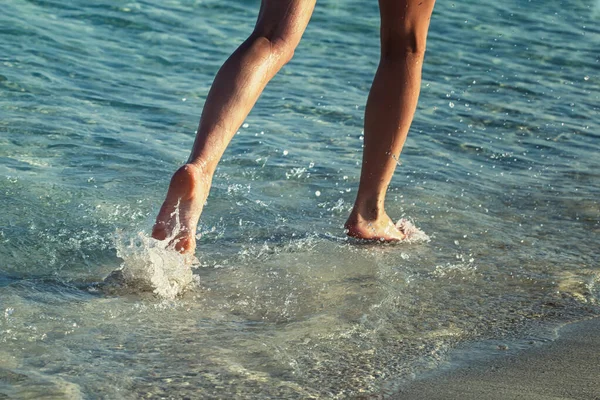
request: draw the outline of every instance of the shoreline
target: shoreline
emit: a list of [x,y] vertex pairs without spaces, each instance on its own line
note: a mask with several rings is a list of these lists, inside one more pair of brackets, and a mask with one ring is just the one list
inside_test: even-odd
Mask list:
[[[591,400],[600,399],[600,317],[566,324],[557,330],[558,337],[554,340],[539,346],[481,360],[451,368],[443,369],[403,385],[391,398],[404,400],[419,399],[435,400],[440,399],[479,399],[501,400],[514,399],[543,400],[552,399],[581,399]],[[448,362],[452,363],[455,354],[451,354]]]

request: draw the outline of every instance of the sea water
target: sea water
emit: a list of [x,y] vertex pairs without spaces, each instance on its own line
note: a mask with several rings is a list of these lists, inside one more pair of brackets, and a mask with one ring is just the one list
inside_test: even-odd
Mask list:
[[491,343],[506,338],[543,337],[543,327],[600,313],[599,206],[600,7],[598,1],[439,1],[432,18],[419,108],[387,197],[387,212],[396,219],[405,218],[425,233],[421,240],[395,245],[365,244],[346,239],[343,226],[356,194],[362,152],[364,104],[378,60],[378,14],[376,1],[320,1],[294,58],[270,83],[222,159],[200,225],[195,260],[184,259],[148,237],[172,172],[187,159],[203,103],[217,68],[251,31],[260,4],[249,0],[149,0],[125,3],[104,1],[7,0],[0,14],[0,397],[76,399],[201,398],[348,398],[392,394],[403,382],[439,366],[450,350],[469,342]]

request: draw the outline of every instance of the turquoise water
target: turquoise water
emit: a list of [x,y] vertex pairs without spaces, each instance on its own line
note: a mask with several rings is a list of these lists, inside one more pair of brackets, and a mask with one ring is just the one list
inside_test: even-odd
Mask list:
[[219,66],[251,30],[259,4],[254,1],[214,1],[72,2],[8,0],[0,18],[0,398],[352,398],[362,394],[391,394],[406,380],[437,366],[451,349],[468,341],[540,336],[543,323],[568,321],[600,313],[599,221],[600,217],[599,99],[600,87],[600,2],[438,2],[432,20],[419,109],[388,196],[388,214],[414,221],[432,240],[400,245],[364,245],[346,240],[342,226],[353,202],[359,175],[364,105],[378,57],[378,15],[376,2],[320,1],[295,57],[269,85],[222,159],[199,229],[198,265],[192,270],[147,237],[172,172],[186,160],[206,93]]

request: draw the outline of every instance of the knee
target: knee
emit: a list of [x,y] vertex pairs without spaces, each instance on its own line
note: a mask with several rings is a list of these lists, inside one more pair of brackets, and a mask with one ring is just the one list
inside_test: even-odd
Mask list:
[[293,57],[296,45],[289,40],[278,36],[276,37],[271,37],[268,35],[253,34],[252,41],[254,46],[262,55],[270,60],[280,68],[281,67],[289,62]]
[[416,58],[423,58],[426,50],[426,40],[427,32],[419,32],[415,30],[405,30],[389,29],[381,32],[381,57],[385,60],[395,60],[406,59],[407,57]]
[[294,55],[296,47],[296,44],[290,40],[282,38],[277,38],[276,40],[272,41],[273,45],[273,51],[275,55],[281,63],[282,66],[290,62]]

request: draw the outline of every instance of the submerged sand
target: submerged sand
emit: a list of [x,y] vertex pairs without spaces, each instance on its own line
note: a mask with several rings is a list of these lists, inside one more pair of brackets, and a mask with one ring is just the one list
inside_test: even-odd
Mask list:
[[395,397],[399,399],[425,399],[429,400],[442,399],[475,399],[498,400],[523,399],[534,400],[565,399],[600,400],[600,318],[590,320],[569,324],[560,329],[558,338],[554,341],[542,346],[491,360],[476,362],[471,365],[454,369],[412,382],[403,388]]

